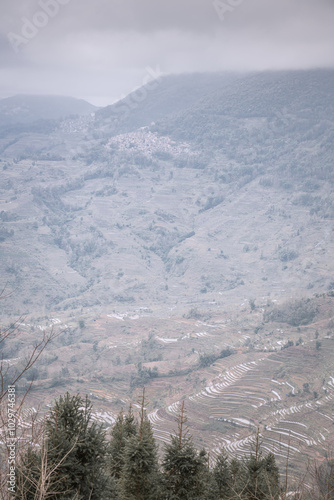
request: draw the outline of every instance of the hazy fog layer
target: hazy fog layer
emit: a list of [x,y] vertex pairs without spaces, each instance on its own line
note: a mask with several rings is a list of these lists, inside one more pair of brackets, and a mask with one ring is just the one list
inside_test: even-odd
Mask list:
[[159,0],[18,0],[2,0],[0,10],[0,97],[21,93],[65,94],[86,98],[95,104],[106,105],[146,82],[152,72],[162,73],[194,71],[240,70],[334,66],[334,0],[180,0],[163,1]]

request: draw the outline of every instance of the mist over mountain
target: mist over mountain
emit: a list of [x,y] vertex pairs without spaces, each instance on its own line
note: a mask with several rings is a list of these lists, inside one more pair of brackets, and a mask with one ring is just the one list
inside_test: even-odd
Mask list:
[[108,426],[123,405],[135,400],[144,385],[150,400],[149,415],[157,439],[166,442],[181,404],[184,400],[197,447],[206,446],[215,458],[221,448],[242,458],[254,444],[256,429],[260,429],[266,451],[277,452],[281,466],[289,458],[297,475],[307,458],[325,457],[327,446],[333,443],[331,407],[333,398],[334,202],[334,70],[316,69],[301,71],[272,71],[245,73],[201,73],[160,76],[113,105],[101,109],[71,98],[19,96],[0,101],[0,275],[12,292],[0,305],[2,317],[9,323],[21,316],[19,337],[4,345],[4,359],[20,359],[45,328],[64,328],[65,332],[42,359],[32,393],[32,405],[45,401],[67,389],[79,392],[83,386],[102,409],[94,417]]
[[157,72],[154,78],[147,84],[130,93],[126,97],[114,104],[101,109],[96,114],[97,127],[109,126],[108,131],[118,134],[133,131],[141,127],[150,125],[155,122],[177,113],[181,113],[194,105],[203,98],[209,96],[214,92],[231,84],[238,76],[232,73],[202,73],[171,75],[162,76]]

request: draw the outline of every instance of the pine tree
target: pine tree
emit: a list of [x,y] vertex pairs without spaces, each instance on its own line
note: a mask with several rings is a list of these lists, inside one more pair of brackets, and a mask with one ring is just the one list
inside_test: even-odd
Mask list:
[[115,477],[117,480],[120,478],[122,469],[124,465],[124,451],[127,440],[138,433],[138,425],[133,414],[131,404],[128,413],[124,418],[123,410],[120,411],[111,433],[111,439],[108,448],[108,464],[111,476]]
[[104,471],[106,459],[106,445],[105,434],[100,425],[91,422],[91,404],[87,398],[83,399],[78,395],[72,396],[68,392],[64,397],[60,397],[56,402],[46,422],[46,428],[42,446],[39,452],[29,450],[22,461],[22,465],[18,472],[20,482],[27,491],[20,497],[28,500],[38,498],[46,498],[54,500],[67,499],[87,499],[96,500],[117,498],[112,482]]
[[141,403],[139,431],[126,439],[124,450],[124,463],[121,471],[120,482],[121,496],[122,500],[157,500],[161,498],[158,491],[159,481],[157,446],[154,439],[151,424],[147,417],[145,409],[145,389],[144,389]]
[[203,498],[206,500],[219,500],[219,493],[217,484],[214,477],[213,472],[210,466],[210,454],[207,454],[204,448],[200,451],[199,456],[203,461],[203,465],[205,465],[205,468],[203,468],[202,476],[203,480],[203,487],[204,497],[203,495],[199,498]]
[[206,454],[199,454],[195,448],[187,428],[185,427],[186,419],[184,412],[184,403],[183,401],[180,415],[178,421],[178,433],[172,436],[170,444],[165,445],[165,452],[162,464],[164,473],[164,481],[167,499],[176,500],[198,500],[206,498],[207,482],[205,479],[206,465]]
[[231,498],[232,493],[231,486],[233,482],[232,477],[230,466],[227,455],[222,451],[217,458],[216,464],[213,470],[213,476],[218,489],[218,499],[224,499]]
[[258,430],[256,437],[255,448],[253,453],[246,459],[241,462],[237,475],[234,486],[235,491],[237,491],[241,498],[244,498],[248,500],[275,500],[279,498],[280,489],[279,482],[279,472],[276,464],[274,455],[270,452],[267,456],[263,457],[260,447],[260,436]]
[[70,453],[57,472],[62,475],[65,490],[78,492],[81,498],[99,499],[101,494],[108,485],[103,471],[106,455],[106,443],[105,434],[100,425],[91,422],[91,404],[88,399],[84,399],[79,396],[71,396],[68,392],[64,397],[60,397],[53,409],[47,422],[47,433],[48,439],[52,446],[49,449],[49,460],[57,463],[66,453]]
[[[42,491],[45,493],[50,492],[49,485],[50,487],[50,480],[43,481],[41,471],[41,453],[36,451],[30,445],[25,453],[21,458],[19,466],[16,469],[16,485],[14,498],[19,499],[34,500],[36,497],[36,493]],[[53,486],[56,487],[55,480]]]
[[263,485],[261,487],[263,492],[269,496],[273,499],[279,498],[280,489],[279,476],[279,471],[274,454],[270,453],[263,458],[262,462],[261,481]]

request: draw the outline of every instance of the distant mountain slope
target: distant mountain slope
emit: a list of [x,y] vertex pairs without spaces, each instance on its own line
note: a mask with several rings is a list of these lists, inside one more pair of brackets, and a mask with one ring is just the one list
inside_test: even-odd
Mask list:
[[177,114],[167,117],[158,124],[158,130],[162,133],[171,135],[176,138],[203,142],[203,135],[209,138],[213,136],[224,135],[226,126],[230,123],[226,119],[264,119],[281,120],[283,126],[295,118],[303,118],[313,121],[324,119],[334,120],[334,70],[323,70],[264,72],[253,74],[245,74],[237,78],[196,102],[191,108],[181,109]]
[[65,96],[51,96],[29,95],[18,95],[0,100],[0,126],[32,123],[39,120],[53,120],[62,118],[71,115],[84,115],[95,111],[97,108],[93,105],[83,100]]
[[107,127],[113,135],[133,131],[140,127],[151,125],[151,123],[186,109],[193,105],[205,96],[223,88],[233,82],[238,78],[238,74],[208,73],[196,73],[194,74],[170,75],[159,78],[136,90],[131,93],[122,100],[110,106],[103,108],[96,113],[96,121],[97,125]]
[[[1,214],[0,273],[15,290],[20,285],[21,295],[13,300],[13,308],[21,301],[21,312],[26,310],[26,296],[31,300],[30,311],[44,302],[47,309],[99,305],[155,304],[156,308],[179,307],[183,310],[191,305],[209,308],[223,300],[224,304],[275,294],[275,298],[322,293],[332,287],[333,275],[332,257],[334,241],[333,148],[334,129],[333,96],[334,71],[313,71],[263,73],[233,76],[215,75],[182,75],[164,79],[119,123],[120,127],[146,123],[159,114],[166,117],[149,130],[138,130],[113,137],[109,107],[97,112],[96,116],[65,120],[47,134],[38,129],[17,132],[18,127],[8,136],[0,137],[1,170],[0,209]],[[43,268],[38,264],[41,250],[44,256]],[[172,111],[182,106],[183,110],[176,115]]]
[[306,175],[334,180],[334,70],[322,70],[266,72],[244,75],[200,100],[190,107],[165,118],[151,128],[156,133],[170,137],[175,140],[191,142],[196,149],[216,156],[216,166],[229,159],[232,167],[235,162],[253,170],[269,172],[273,169],[277,173],[286,170],[286,176],[300,179]]

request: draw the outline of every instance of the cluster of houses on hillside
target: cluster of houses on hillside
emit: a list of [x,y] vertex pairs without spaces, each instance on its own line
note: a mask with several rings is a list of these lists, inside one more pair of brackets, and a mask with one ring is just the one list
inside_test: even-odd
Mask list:
[[159,136],[156,134],[149,131],[147,127],[143,127],[134,132],[118,135],[110,139],[107,144],[107,147],[111,149],[116,149],[120,151],[127,151],[131,150],[135,152],[141,153],[147,157],[151,157],[157,155],[165,156],[167,160],[170,156],[189,155],[196,155],[196,153],[192,151],[190,145],[186,143],[178,143],[165,136]]

